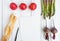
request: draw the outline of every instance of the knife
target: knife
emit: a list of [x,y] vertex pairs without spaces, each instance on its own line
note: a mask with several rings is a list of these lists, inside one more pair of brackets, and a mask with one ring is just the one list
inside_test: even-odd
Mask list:
[[17,30],[14,41],[18,40],[17,39],[18,31],[19,31],[19,27],[18,26]]

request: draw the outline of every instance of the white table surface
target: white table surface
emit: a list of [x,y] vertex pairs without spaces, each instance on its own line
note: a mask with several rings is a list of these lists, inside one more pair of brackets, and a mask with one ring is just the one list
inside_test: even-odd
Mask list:
[[[0,9],[0,36],[2,36],[1,34],[2,34],[2,30],[4,31],[5,26],[8,24],[9,21],[9,17],[12,12],[14,12],[15,15],[17,16],[17,20],[13,31],[12,34],[10,38],[9,41],[14,41],[14,37],[15,37],[16,31],[19,26],[19,33],[18,33],[17,41],[21,41],[22,38],[22,41],[48,41],[44,39],[44,38],[42,34],[43,33],[41,28],[43,27],[41,26],[42,25],[41,22],[42,22],[42,19],[40,15],[41,14],[41,1],[40,0],[3,0],[3,7],[2,7],[2,0],[0,0],[0,7],[1,9]],[[13,11],[9,8],[9,5],[11,2],[15,2],[19,6],[20,3],[24,2],[25,3],[27,4],[28,7],[31,2],[35,2],[37,4],[37,9],[35,11],[31,11],[29,8],[26,9],[25,11],[20,10],[19,7],[18,8],[17,10]],[[55,26],[58,29],[58,33],[56,34],[56,39],[54,40],[50,38],[51,40],[50,41],[60,41],[60,5],[59,5],[60,4],[60,0],[56,0],[56,13],[54,17]],[[18,20],[21,20],[19,22],[20,23],[20,27],[18,23]],[[2,11],[2,8],[3,8],[3,11]],[[2,17],[3,17],[3,20],[2,20]],[[2,29],[2,27],[4,28]],[[32,17],[31,14],[32,14]],[[2,13],[2,12],[4,12]],[[31,13],[31,12],[33,12]],[[2,15],[4,15],[2,16]],[[1,39],[1,37],[0,38]],[[3,23],[2,23],[3,22]]]

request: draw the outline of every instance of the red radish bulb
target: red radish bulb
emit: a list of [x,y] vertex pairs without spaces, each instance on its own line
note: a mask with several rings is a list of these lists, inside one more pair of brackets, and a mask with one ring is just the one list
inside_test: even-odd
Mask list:
[[11,3],[10,5],[10,9],[15,10],[17,9],[17,7],[16,3]]
[[48,34],[49,32],[49,28],[45,27],[43,28],[45,29],[43,29],[46,35],[45,34],[45,39],[48,40],[49,38]]
[[28,6],[24,3],[21,3],[19,6],[19,7],[21,10],[25,10],[27,7]]
[[31,10],[35,10],[37,7],[36,3],[31,3],[29,7]]
[[56,28],[54,26],[52,29],[51,27],[51,31],[53,34],[53,39],[55,39],[55,34],[58,32]]

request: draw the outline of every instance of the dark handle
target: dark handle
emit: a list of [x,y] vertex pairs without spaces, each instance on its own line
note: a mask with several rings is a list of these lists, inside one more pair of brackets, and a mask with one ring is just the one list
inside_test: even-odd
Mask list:
[[18,40],[17,39],[17,37],[19,29],[18,27],[16,34],[15,39],[14,41]]

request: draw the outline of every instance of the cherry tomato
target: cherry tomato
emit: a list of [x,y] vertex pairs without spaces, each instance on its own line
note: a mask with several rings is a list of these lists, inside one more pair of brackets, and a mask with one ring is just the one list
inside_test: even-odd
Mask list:
[[37,7],[36,3],[31,3],[29,7],[31,10],[35,10]]
[[21,3],[19,6],[19,7],[21,10],[25,10],[27,7],[28,6],[24,3]]
[[15,10],[17,9],[17,5],[15,3],[11,3],[10,5],[10,9]]

